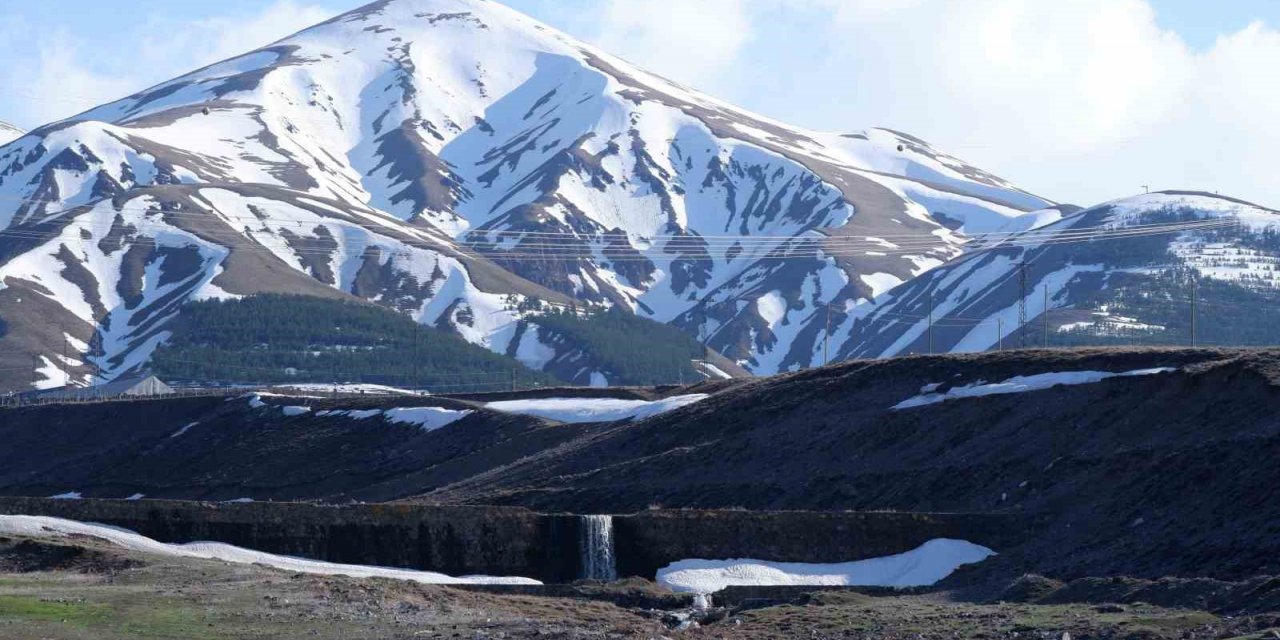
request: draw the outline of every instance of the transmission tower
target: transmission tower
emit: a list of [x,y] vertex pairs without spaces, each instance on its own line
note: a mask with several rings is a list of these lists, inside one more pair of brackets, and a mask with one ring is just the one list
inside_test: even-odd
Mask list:
[[1027,263],[1023,261],[1018,263],[1021,293],[1019,303],[1019,320],[1020,344],[1022,348],[1027,348],[1027,333],[1026,329],[1027,323],[1027,292],[1028,286]]

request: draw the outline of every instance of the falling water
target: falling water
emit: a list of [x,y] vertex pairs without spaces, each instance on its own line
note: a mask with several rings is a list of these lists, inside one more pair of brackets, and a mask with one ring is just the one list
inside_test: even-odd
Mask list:
[[617,579],[617,575],[613,536],[613,525],[612,516],[602,515],[589,515],[580,517],[581,537],[580,549],[583,575],[586,579],[613,581]]

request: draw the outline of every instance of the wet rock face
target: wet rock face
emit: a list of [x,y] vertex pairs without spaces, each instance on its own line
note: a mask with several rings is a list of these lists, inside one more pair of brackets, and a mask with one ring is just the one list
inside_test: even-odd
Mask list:
[[[583,541],[589,538],[589,518],[496,507],[437,507],[387,504],[338,507],[275,503],[228,504],[0,498],[0,513],[43,515],[122,526],[163,542],[217,541],[256,550],[343,563],[413,568],[455,575],[529,576],[547,583],[572,583],[585,573]],[[681,559],[744,557],[803,562],[835,562],[901,553],[937,537],[957,537],[999,546],[1012,545],[1028,534],[1027,519],[1007,517],[879,514],[764,513],[679,511],[655,512],[613,518],[612,552],[617,566],[608,576],[653,578],[659,568]]]
[[574,517],[541,515],[521,509],[384,505],[349,507],[322,507],[300,504],[261,503],[245,504],[171,503],[104,501],[54,501],[34,499],[0,498],[1,513],[49,516],[121,526],[163,542],[215,541],[260,551],[342,563],[421,569],[453,575],[525,576],[553,583],[571,582],[578,577],[577,531]]

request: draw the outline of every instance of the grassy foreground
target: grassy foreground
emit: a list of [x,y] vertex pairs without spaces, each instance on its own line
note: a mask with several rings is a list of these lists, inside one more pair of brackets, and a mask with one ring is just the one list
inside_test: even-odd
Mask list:
[[966,603],[938,595],[878,597],[848,592],[823,592],[804,597],[803,604],[715,612],[703,625],[680,625],[683,613],[614,604],[620,590],[655,590],[635,583],[600,590],[598,599],[499,595],[389,581],[296,575],[263,568],[193,560],[143,557],[115,550],[95,541],[77,541],[76,553],[41,551],[46,566],[32,566],[28,547],[25,562],[12,561],[13,541],[1,541],[0,574],[0,639],[151,639],[380,638],[1046,638],[1156,638],[1274,638],[1280,615],[1258,615],[1234,617],[1141,604],[1125,605]]

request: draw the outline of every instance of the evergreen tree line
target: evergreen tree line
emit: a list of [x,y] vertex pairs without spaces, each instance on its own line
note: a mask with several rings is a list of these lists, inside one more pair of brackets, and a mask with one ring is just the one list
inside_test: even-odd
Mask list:
[[705,358],[705,348],[697,341],[679,329],[643,318],[616,308],[582,313],[571,310],[553,311],[530,319],[551,334],[581,348],[586,354],[590,366],[606,373],[612,385],[652,385],[701,380],[691,361]]
[[557,384],[552,376],[527,369],[514,360],[471,344],[456,335],[419,324],[405,316],[371,304],[282,295],[261,295],[235,300],[194,302],[187,305],[172,325],[173,337],[156,352],[152,362],[155,373],[164,379],[177,381],[239,383],[370,383],[445,390],[502,390],[514,382],[520,386]]
[[1109,287],[1098,291],[1075,306],[1080,310],[1099,311],[1105,308],[1109,315],[1131,318],[1154,328],[1129,328],[1118,326],[1089,326],[1051,334],[1051,346],[1190,345],[1192,335],[1193,291],[1196,344],[1203,346],[1280,346],[1280,292],[1270,287],[1208,279],[1193,273],[1188,267],[1177,267],[1155,274],[1117,274],[1112,276]]

